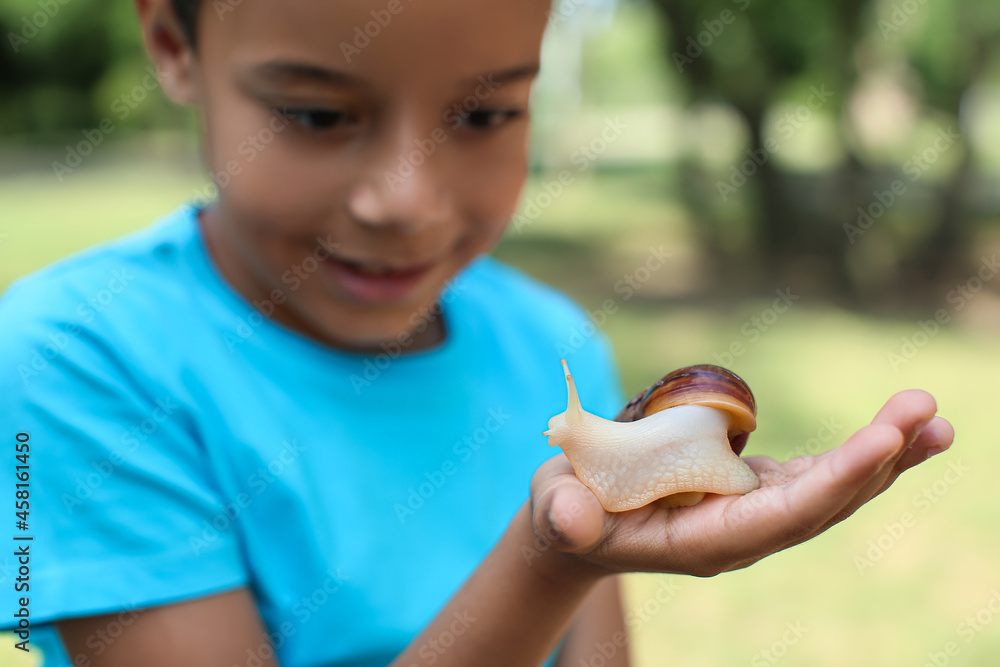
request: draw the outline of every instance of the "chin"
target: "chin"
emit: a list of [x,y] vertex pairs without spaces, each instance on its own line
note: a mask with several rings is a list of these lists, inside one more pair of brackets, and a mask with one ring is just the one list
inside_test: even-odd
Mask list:
[[409,349],[419,347],[418,342],[422,335],[414,332],[412,325],[404,321],[399,323],[387,323],[346,330],[339,328],[328,328],[324,337],[336,347],[359,352],[380,352],[393,350],[395,354],[404,353]]

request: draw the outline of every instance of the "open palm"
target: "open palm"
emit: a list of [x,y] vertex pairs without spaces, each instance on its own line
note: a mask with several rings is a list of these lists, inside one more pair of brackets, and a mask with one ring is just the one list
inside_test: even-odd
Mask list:
[[891,397],[869,425],[856,432],[842,446],[818,456],[805,456],[781,463],[767,457],[744,457],[745,462],[761,477],[761,488],[741,496],[708,495],[698,505],[667,509],[655,503],[631,511],[606,513],[595,495],[577,479],[565,455],[554,456],[537,470],[532,483],[533,519],[536,532],[553,540],[554,548],[571,553],[610,572],[633,571],[668,572],[707,576],[747,566],[766,556],[816,536],[848,516],[891,485],[902,472],[950,446],[955,432],[945,419],[935,416],[936,404],[930,394],[920,390],[906,390]]

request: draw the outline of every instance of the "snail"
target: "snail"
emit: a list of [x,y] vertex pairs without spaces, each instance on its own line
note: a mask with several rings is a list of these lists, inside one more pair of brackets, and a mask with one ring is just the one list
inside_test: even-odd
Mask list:
[[738,455],[743,450],[750,432],[756,428],[756,403],[750,389],[742,379],[726,369],[711,365],[695,365],[673,371],[631,399],[612,422],[583,410],[572,375],[563,359],[568,395],[567,410],[551,418],[546,432],[549,444],[561,447],[581,481],[593,491],[608,512],[619,512],[638,508],[655,501],[666,507],[690,506],[700,502],[706,493],[725,495],[745,494],[759,487],[759,478]]

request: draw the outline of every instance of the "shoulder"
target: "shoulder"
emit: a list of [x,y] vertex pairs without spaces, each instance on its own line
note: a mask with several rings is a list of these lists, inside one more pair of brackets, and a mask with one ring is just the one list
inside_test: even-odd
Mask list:
[[163,341],[157,339],[167,318],[174,317],[190,298],[189,273],[185,258],[195,233],[193,210],[185,206],[155,221],[146,228],[115,240],[103,243],[65,258],[17,280],[0,296],[0,372],[4,377],[31,376],[52,365],[76,366],[98,353],[112,358],[126,356],[130,350],[140,354],[155,346],[163,352]]
[[0,298],[0,316],[25,315],[41,316],[63,312],[66,306],[75,305],[74,313],[86,319],[86,308],[96,310],[100,308],[110,311],[110,303],[117,296],[131,292],[139,284],[145,290],[158,287],[167,292],[170,282],[154,279],[181,261],[180,256],[192,240],[194,233],[192,209],[184,205],[142,229],[114,240],[102,243],[64,258],[15,281]]
[[470,303],[477,321],[482,322],[479,340],[489,340],[502,358],[503,366],[521,379],[532,377],[539,381],[551,382],[554,395],[565,391],[558,360],[565,359],[569,364],[581,390],[581,397],[593,412],[611,418],[623,401],[617,367],[612,346],[603,331],[587,312],[566,295],[493,258],[483,258],[471,265],[450,287],[456,296]]
[[[499,320],[515,324],[520,330],[530,332],[534,335],[542,334],[555,342],[568,339],[589,321],[586,312],[569,297],[552,287],[544,284],[517,269],[490,257],[483,257],[471,265],[464,273],[457,277],[451,288],[457,295],[466,290],[478,309],[490,315],[494,325],[500,324]],[[590,324],[588,328],[590,337],[597,333]]]

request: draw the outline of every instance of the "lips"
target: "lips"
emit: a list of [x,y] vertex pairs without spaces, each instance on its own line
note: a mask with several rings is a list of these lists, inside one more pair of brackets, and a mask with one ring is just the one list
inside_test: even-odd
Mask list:
[[404,300],[413,294],[435,265],[431,263],[402,265],[395,265],[376,261],[358,260],[330,256],[322,262],[329,274],[344,293],[358,301],[380,303]]

